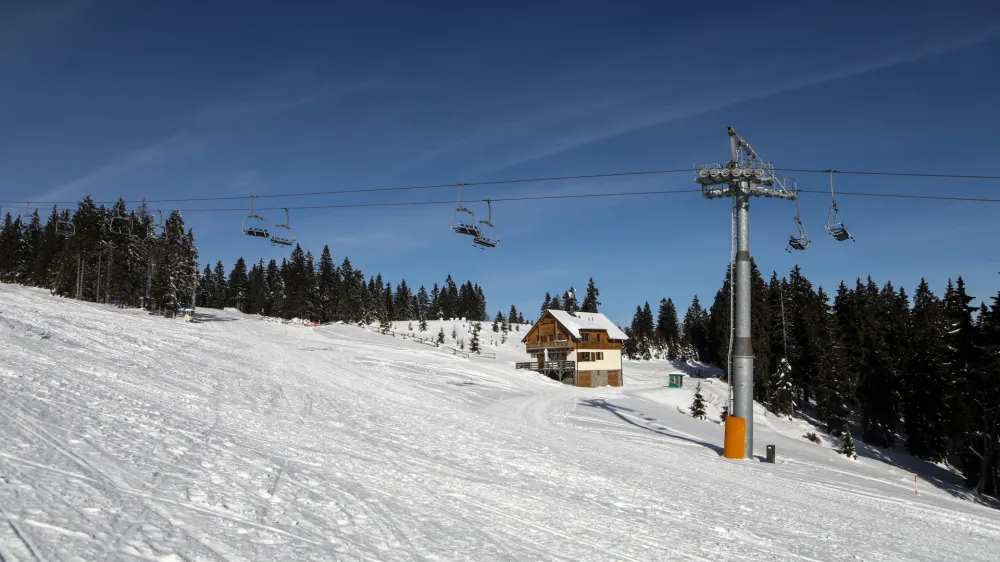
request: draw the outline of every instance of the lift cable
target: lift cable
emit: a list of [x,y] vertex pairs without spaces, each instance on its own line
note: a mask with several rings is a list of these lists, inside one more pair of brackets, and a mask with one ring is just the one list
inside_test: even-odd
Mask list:
[[[692,173],[696,170],[690,168],[671,169],[555,176],[472,182],[463,182],[463,186],[489,186],[609,178],[613,178],[682,173]],[[866,171],[796,168],[774,168],[775,170],[785,172],[859,175],[933,178],[944,179],[961,179],[1000,180],[1000,175],[987,175],[940,173]],[[438,189],[454,188],[458,183],[449,183],[377,188],[332,190],[295,193],[280,193],[255,195],[256,199],[304,197]],[[245,200],[249,195],[197,197],[162,199],[146,199],[145,203],[170,203]],[[75,205],[80,201],[32,201],[37,205]],[[0,201],[0,204],[24,204],[26,201]],[[117,201],[94,201],[95,204],[113,204]]]

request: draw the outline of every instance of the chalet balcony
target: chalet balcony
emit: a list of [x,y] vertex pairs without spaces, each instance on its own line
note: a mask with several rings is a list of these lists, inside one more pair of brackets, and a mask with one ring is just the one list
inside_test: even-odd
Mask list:
[[572,342],[569,340],[557,340],[559,341],[526,342],[526,350],[529,354],[534,351],[541,351],[546,349],[551,350],[572,349]]
[[553,361],[543,362],[533,361],[531,362],[519,362],[515,364],[516,369],[523,369],[541,372],[557,371],[558,372],[575,371],[575,361]]

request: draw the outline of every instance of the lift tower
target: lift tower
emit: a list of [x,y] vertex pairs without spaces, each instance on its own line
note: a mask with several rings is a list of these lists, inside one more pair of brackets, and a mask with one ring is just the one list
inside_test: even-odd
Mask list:
[[[732,157],[727,164],[715,163],[695,166],[695,181],[701,185],[703,196],[708,199],[728,197],[732,199],[736,245],[734,279],[731,288],[735,295],[735,319],[731,318],[735,332],[730,351],[730,376],[731,400],[729,411],[732,415],[746,420],[745,457],[753,458],[753,353],[751,341],[751,274],[749,234],[749,197],[772,197],[797,201],[797,190],[794,179],[778,176],[770,162],[765,162],[753,148],[731,127],[727,127]],[[800,250],[805,249],[809,242],[797,213],[796,220],[800,235],[791,237],[790,247]]]

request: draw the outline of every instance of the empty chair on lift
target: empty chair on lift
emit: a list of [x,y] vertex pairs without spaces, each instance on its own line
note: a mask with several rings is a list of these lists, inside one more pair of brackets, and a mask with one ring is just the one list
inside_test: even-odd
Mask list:
[[848,231],[843,223],[839,222],[839,208],[835,200],[833,184],[833,169],[830,170],[831,207],[828,216],[826,228],[834,238],[838,241],[854,240],[853,236]]
[[845,241],[849,239],[854,241],[853,237],[842,223],[840,223],[833,225],[828,225],[827,229],[831,234],[837,241]]
[[153,238],[160,239],[165,238],[165,231],[163,218],[161,210],[157,210],[158,216],[158,222],[151,222],[149,228],[149,233]]
[[254,195],[250,197],[250,214],[245,217],[242,226],[242,230],[245,235],[263,238],[269,238],[270,234],[268,230],[266,219],[261,216],[254,214],[252,206],[253,206]]
[[799,237],[791,236],[786,251],[791,251],[787,249],[789,248],[797,250],[805,250],[806,246],[809,244],[809,240],[804,238]]
[[797,213],[794,218],[799,232],[799,236],[790,236],[789,243],[785,250],[791,253],[791,249],[800,250],[805,250],[810,243],[800,216],[799,201],[796,193],[795,200]]
[[112,234],[130,236],[132,235],[132,221],[130,217],[121,215],[112,217],[108,225],[109,230]]
[[282,224],[275,225],[273,234],[271,236],[271,244],[277,246],[289,246],[294,245],[296,240],[293,232],[289,225],[290,221],[287,207],[285,208],[286,216],[286,221]]
[[482,234],[477,225],[475,215],[472,211],[464,207],[461,202],[461,194],[462,184],[459,182],[458,206],[453,213],[451,224],[452,231],[460,234],[478,237]]
[[489,212],[488,219],[478,221],[484,228],[480,228],[480,234],[476,236],[473,242],[475,246],[480,247],[481,249],[497,247],[498,242],[498,238],[495,226],[492,223],[491,201],[487,200]]
[[57,235],[67,237],[71,236],[75,234],[75,226],[73,222],[68,220],[61,220],[61,219],[56,222],[56,231]]

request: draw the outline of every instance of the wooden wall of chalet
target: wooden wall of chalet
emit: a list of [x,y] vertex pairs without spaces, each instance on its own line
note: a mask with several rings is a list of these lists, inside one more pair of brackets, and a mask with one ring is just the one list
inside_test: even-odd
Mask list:
[[[622,342],[618,341],[608,341],[607,333],[603,331],[581,330],[581,335],[590,333],[590,341],[582,341],[576,342],[576,348],[580,350],[598,349],[613,349],[622,350]],[[597,341],[597,335],[600,335],[600,341]]]
[[[545,314],[526,335],[523,341],[526,343],[541,341],[547,341],[549,335],[557,335],[557,340],[572,340],[571,336],[559,325],[551,315]],[[541,340],[538,339],[540,334]]]

